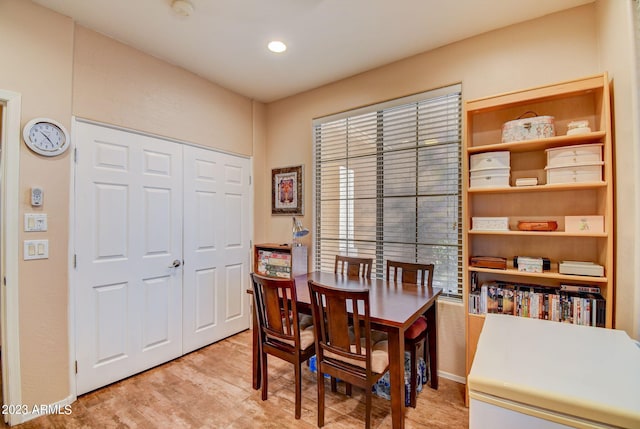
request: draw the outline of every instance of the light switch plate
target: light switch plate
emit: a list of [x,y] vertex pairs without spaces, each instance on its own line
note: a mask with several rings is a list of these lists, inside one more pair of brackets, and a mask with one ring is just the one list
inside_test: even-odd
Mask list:
[[24,260],[43,259],[48,259],[48,239],[42,240],[24,240]]
[[24,231],[27,232],[43,231],[47,231],[47,215],[43,213],[24,213]]

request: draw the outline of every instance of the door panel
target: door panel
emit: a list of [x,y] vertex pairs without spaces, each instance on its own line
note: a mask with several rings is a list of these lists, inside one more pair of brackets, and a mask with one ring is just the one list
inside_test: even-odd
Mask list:
[[215,306],[215,298],[217,294],[216,290],[217,286],[217,269],[204,269],[196,271],[195,276],[195,331],[199,333],[204,330],[211,328],[215,325],[217,318]]
[[169,309],[171,305],[171,301],[176,298],[172,293],[174,289],[171,276],[166,276],[159,278],[145,279],[143,283],[144,301],[143,324],[142,347],[145,352],[152,348],[169,343],[171,341],[172,333],[171,324],[172,320],[168,317],[171,313]]
[[249,296],[245,291],[250,287],[249,282],[250,265],[249,258],[251,251],[249,238],[251,211],[250,199],[246,197],[250,190],[248,181],[250,165],[249,161],[222,154],[220,163],[222,167],[223,175],[222,191],[224,195],[224,251],[222,257],[222,261],[225,272],[225,282],[224,307],[220,310],[224,317],[224,332],[226,336],[248,328],[250,312]]
[[96,304],[97,334],[95,338],[97,347],[96,358],[97,365],[105,365],[112,361],[125,357],[127,353],[126,334],[127,325],[125,318],[112,320],[112,315],[115,309],[126,307],[128,283],[117,284],[100,286],[93,288],[94,300]]
[[226,266],[226,288],[225,292],[226,302],[225,300],[226,306],[225,313],[226,317],[225,321],[230,322],[243,317],[245,312],[244,299],[243,299],[246,294],[246,290],[242,290],[236,286],[241,283],[244,275],[244,268],[241,263],[240,264]]
[[81,394],[136,373],[181,355],[182,284],[181,269],[169,267],[174,259],[182,260],[182,147],[176,143],[77,121],[74,125],[74,138],[78,153],[76,173],[76,239],[77,269],[76,296],[77,338],[77,393]]
[[193,147],[184,146],[184,205],[185,219],[195,219],[192,223],[184,222],[184,251],[186,264],[184,268],[183,349],[186,353],[249,328],[248,296],[246,292],[248,285],[250,248],[249,243],[250,219],[250,160]]

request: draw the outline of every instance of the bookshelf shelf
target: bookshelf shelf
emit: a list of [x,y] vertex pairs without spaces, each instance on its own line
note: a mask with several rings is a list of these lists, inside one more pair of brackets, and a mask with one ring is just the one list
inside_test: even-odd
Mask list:
[[508,193],[550,192],[562,191],[583,190],[605,188],[608,186],[607,182],[601,181],[603,182],[589,182],[565,184],[550,184],[531,186],[521,186],[482,188],[477,188],[467,189],[470,194],[476,194],[490,193],[495,194]]
[[549,138],[510,142],[508,143],[496,143],[467,148],[470,154],[501,150],[508,150],[511,152],[527,152],[537,150],[542,150],[569,145],[600,142],[606,135],[606,131],[598,131],[584,134],[568,136],[557,136]]
[[469,230],[467,234],[474,235],[485,235],[508,236],[518,236],[533,237],[537,236],[544,237],[562,237],[603,238],[608,238],[608,233],[574,233],[562,231],[479,231]]
[[[608,75],[604,74],[466,101],[464,108],[465,120],[462,179],[463,243],[463,298],[466,317],[466,369],[470,371],[485,315],[473,313],[479,309],[473,304],[484,299],[486,295],[478,296],[484,284],[499,284],[503,290],[524,290],[528,287],[541,289],[543,295],[552,295],[555,301],[561,285],[574,284],[599,288],[601,297],[596,297],[600,323],[605,309],[604,327],[614,328],[613,299],[614,295],[613,192],[613,173],[610,100]],[[602,164],[601,179],[591,177],[589,182],[568,180],[564,183],[545,184],[553,172],[547,168],[559,164],[548,164],[551,155],[577,150],[574,146],[585,147],[593,153],[593,147],[601,147]],[[476,163],[484,158],[481,154],[496,151],[509,151],[509,186],[470,188],[470,167],[472,154]],[[502,143],[502,125],[528,111],[554,117],[555,137]],[[568,275],[558,273],[558,263],[563,260],[590,262],[603,266],[606,277]],[[566,216],[602,216],[604,232],[586,233],[565,232]],[[517,271],[510,262],[515,255],[548,258],[551,262],[551,270],[540,273]],[[510,231],[492,231],[472,230],[472,218],[508,218]],[[507,270],[472,267],[469,262],[472,256],[492,256],[508,258]],[[558,222],[558,231],[518,231],[515,224],[521,220],[550,220]],[[588,121],[591,132],[566,136],[570,121]],[[540,185],[515,187],[515,178],[537,178]],[[579,161],[567,161],[568,166],[581,165]],[[564,151],[546,151],[557,148],[568,148]],[[517,309],[512,314],[523,314]]]
[[[469,272],[487,273],[493,275],[504,276],[508,275],[529,278],[532,280],[538,279],[550,279],[574,282],[596,283],[605,284],[609,283],[607,277],[601,277],[585,276],[561,274],[557,271],[557,267],[554,269],[540,273],[534,273],[518,271],[517,269],[509,268],[505,270],[500,270],[487,268],[473,267],[469,267]],[[553,285],[545,287],[555,287]]]

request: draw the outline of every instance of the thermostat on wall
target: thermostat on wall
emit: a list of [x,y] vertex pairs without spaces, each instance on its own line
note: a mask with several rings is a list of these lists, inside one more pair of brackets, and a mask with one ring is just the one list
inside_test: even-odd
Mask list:
[[31,205],[34,206],[42,206],[43,202],[43,192],[42,188],[38,187],[32,187],[31,190]]

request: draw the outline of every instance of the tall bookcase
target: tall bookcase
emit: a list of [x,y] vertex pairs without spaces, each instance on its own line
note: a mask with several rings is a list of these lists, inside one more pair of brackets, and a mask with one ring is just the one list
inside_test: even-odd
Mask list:
[[[614,251],[613,174],[610,99],[608,76],[604,74],[469,101],[465,103],[465,131],[463,149],[463,279],[466,322],[466,370],[469,374],[484,321],[484,315],[469,312],[471,281],[484,282],[495,281],[541,285],[552,291],[556,290],[564,283],[598,286],[606,302],[606,328],[614,327]],[[543,184],[513,187],[514,178],[537,175],[544,183],[548,149],[569,147],[577,145],[602,145],[602,181]],[[510,187],[470,187],[470,156],[494,151],[510,151]],[[555,118],[555,136],[551,137],[502,143],[502,125],[527,111]],[[604,277],[559,274],[558,262],[567,261],[591,261],[604,267]],[[603,216],[603,232],[566,232],[565,227],[565,216]],[[551,263],[550,270],[538,273],[520,271],[513,267],[512,259],[516,256],[547,257]],[[472,230],[472,217],[508,218],[509,230]],[[518,220],[556,220],[559,227],[554,231],[522,231],[517,228]],[[507,258],[507,269],[483,268],[469,265],[471,256],[494,256]],[[591,132],[567,135],[569,122],[588,120]]]
[[267,243],[265,244],[256,244],[254,247],[254,273],[265,276],[269,276],[283,278],[292,278],[298,275],[307,273],[308,269],[307,246],[294,246],[287,244],[281,244]]

